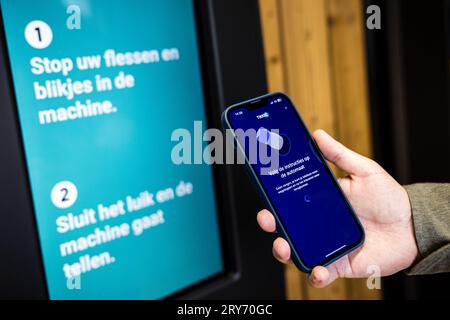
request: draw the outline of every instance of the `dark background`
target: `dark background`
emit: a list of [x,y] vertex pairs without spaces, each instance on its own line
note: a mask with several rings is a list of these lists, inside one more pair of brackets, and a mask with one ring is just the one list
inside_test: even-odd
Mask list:
[[[450,37],[449,19],[450,1],[446,0],[420,1],[404,0],[383,0],[378,1],[366,1],[366,5],[375,4],[380,6],[382,14],[382,30],[366,31],[369,67],[369,75],[375,159],[383,166],[402,184],[408,184],[420,182],[450,182],[450,133],[449,60]],[[423,298],[430,299],[448,297],[447,289],[450,285],[450,275],[446,274],[437,275],[408,277],[402,274],[384,278],[384,296],[388,299],[410,299]]]

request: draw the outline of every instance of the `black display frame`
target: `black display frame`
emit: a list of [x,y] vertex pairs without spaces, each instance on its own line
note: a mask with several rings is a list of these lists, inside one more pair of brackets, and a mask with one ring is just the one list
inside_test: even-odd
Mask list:
[[[0,202],[0,213],[16,212],[7,219],[13,226],[5,230],[4,225],[0,226],[0,256],[14,257],[9,264],[0,266],[0,298],[11,299],[48,299],[49,295],[38,232],[23,142],[23,136],[20,126],[17,104],[8,51],[2,13],[0,8],[0,67],[0,97],[1,101],[0,110],[0,147],[11,152],[1,152],[0,163],[7,165],[1,166],[2,180],[5,179],[0,190],[5,194],[3,189],[7,184],[10,190],[8,200]],[[212,169],[217,211],[220,231],[221,252],[225,270],[164,297],[165,299],[196,298],[204,297],[210,292],[215,291],[229,283],[239,279],[239,257],[236,253],[236,232],[234,226],[234,214],[233,202],[230,191],[230,174],[225,167],[214,165]],[[215,72],[217,65],[214,61],[211,67],[207,66],[215,59],[206,56],[212,54],[206,50],[213,40],[210,28],[212,22],[208,16],[211,10],[209,1],[193,0],[194,5],[196,22],[197,44],[200,58],[205,107],[208,128],[220,128],[220,123],[211,106],[214,102],[215,82],[210,80],[217,76]],[[25,249],[19,254],[16,245],[3,247],[11,241],[19,241]],[[21,172],[15,179],[13,174]]]

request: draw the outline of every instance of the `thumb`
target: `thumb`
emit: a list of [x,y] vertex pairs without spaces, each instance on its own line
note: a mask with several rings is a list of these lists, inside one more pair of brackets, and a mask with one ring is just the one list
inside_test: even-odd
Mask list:
[[318,130],[313,133],[313,136],[317,143],[322,153],[326,159],[335,165],[339,168],[351,175],[362,175],[370,171],[371,164],[370,160],[347,148],[343,145],[334,139],[328,134],[323,130]]
[[318,266],[313,269],[311,273],[308,277],[309,282],[313,287],[318,288],[323,288],[329,285],[339,278],[339,275],[336,269],[334,268]]

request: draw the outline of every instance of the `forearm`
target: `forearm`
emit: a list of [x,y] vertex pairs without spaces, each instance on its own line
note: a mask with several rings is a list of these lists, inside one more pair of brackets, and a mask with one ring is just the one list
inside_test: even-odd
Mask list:
[[444,272],[450,272],[450,184],[417,184],[404,187],[408,194],[411,204],[416,239],[420,255],[416,263],[406,272],[411,275],[428,274]]

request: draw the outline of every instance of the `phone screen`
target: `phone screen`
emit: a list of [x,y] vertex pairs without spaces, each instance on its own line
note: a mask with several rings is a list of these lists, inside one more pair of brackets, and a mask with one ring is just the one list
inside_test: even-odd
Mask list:
[[[326,263],[355,247],[362,241],[363,233],[356,217],[312,139],[289,99],[280,93],[260,101],[257,106],[251,104],[241,105],[231,109],[228,114],[228,120],[232,129],[253,130],[257,132],[256,136],[259,143],[266,141],[270,146],[269,150],[275,148],[278,154],[278,166],[269,170],[264,174],[262,169],[270,166],[258,160],[251,165],[272,206],[277,212],[280,221],[303,263],[309,268]],[[241,137],[240,145],[244,146],[249,143]],[[245,147],[247,158],[249,148]]]

